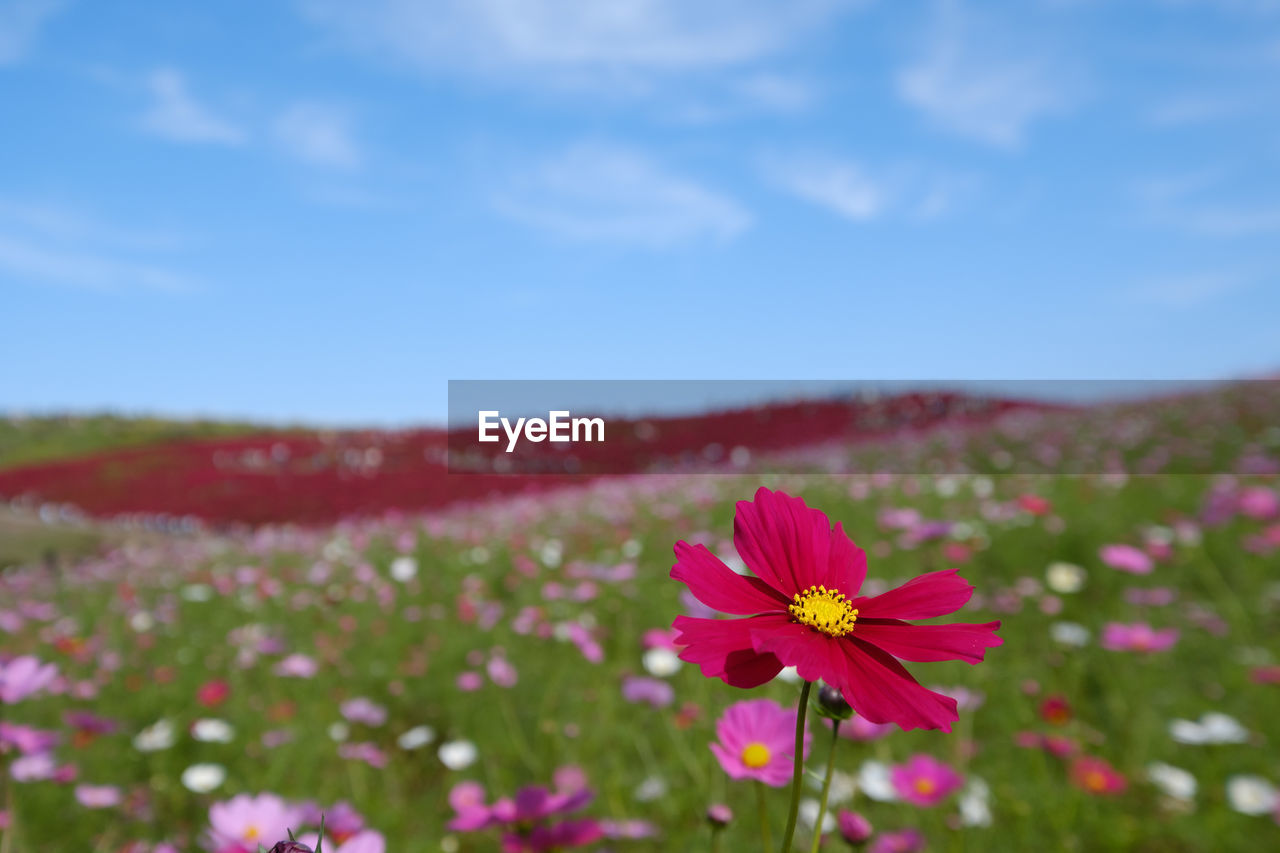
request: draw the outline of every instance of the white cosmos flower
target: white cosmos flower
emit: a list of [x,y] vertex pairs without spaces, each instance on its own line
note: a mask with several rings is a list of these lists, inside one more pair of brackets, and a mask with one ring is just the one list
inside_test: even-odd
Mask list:
[[341,743],[346,741],[350,734],[350,726],[341,720],[330,725],[328,729],[328,735],[333,741]]
[[[803,824],[811,829],[815,826],[820,808],[819,800],[812,798],[806,798],[799,803],[798,815]],[[835,817],[828,810],[823,816],[821,832],[825,833],[834,830],[837,824]]]
[[1071,594],[1079,591],[1084,584],[1086,576],[1085,570],[1077,565],[1065,562],[1053,562],[1046,570],[1046,582],[1053,591],[1060,594]]
[[1088,629],[1078,623],[1063,621],[1052,623],[1050,629],[1051,637],[1057,642],[1064,645],[1076,647],[1082,647],[1088,644],[1091,635]]
[[[855,795],[857,788],[856,776],[839,770],[834,770],[832,774],[828,798],[829,806],[835,806],[851,800]],[[806,773],[810,787],[817,791],[821,791],[824,781],[824,777],[815,771],[807,770]]]
[[198,719],[192,726],[191,734],[194,739],[201,742],[228,743],[234,739],[234,729],[231,724],[223,720],[212,718]]
[[861,765],[857,779],[858,786],[865,795],[873,800],[881,802],[891,802],[897,800],[897,794],[892,783],[890,769],[888,765],[880,761],[868,760]]
[[649,776],[634,790],[633,795],[638,802],[647,802],[659,799],[667,793],[668,787],[666,783],[660,776]]
[[441,762],[448,768],[452,770],[462,770],[472,765],[478,757],[478,751],[474,743],[463,738],[442,743],[437,753]]
[[148,632],[154,627],[155,623],[154,617],[148,611],[137,611],[130,616],[130,626],[135,632],[142,633]]
[[1167,796],[1175,800],[1186,802],[1194,799],[1197,789],[1197,781],[1194,775],[1183,769],[1161,762],[1152,762],[1146,767],[1148,779]]
[[1178,743],[1197,745],[1212,744],[1241,743],[1248,740],[1249,732],[1234,718],[1222,712],[1208,712],[1201,717],[1199,722],[1181,719],[1175,719],[1169,723],[1169,735]]
[[672,675],[680,669],[682,664],[676,653],[669,649],[660,647],[647,650],[644,654],[642,660],[644,668],[652,675],[658,677],[667,677]]
[[1232,808],[1241,813],[1249,815],[1261,815],[1270,813],[1276,806],[1278,793],[1270,781],[1262,777],[1250,775],[1236,775],[1228,779],[1226,787],[1227,797]]
[[194,793],[207,793],[221,786],[226,778],[226,770],[220,765],[213,763],[199,763],[190,766],[181,774],[182,785]]
[[417,561],[414,557],[407,555],[402,555],[395,558],[390,565],[390,574],[393,579],[399,582],[404,583],[414,578],[418,572],[418,565]]
[[180,594],[183,599],[190,602],[205,602],[210,600],[214,594],[213,588],[204,584],[193,584],[185,586],[181,589]]
[[175,731],[172,723],[167,720],[162,719],[141,731],[135,736],[133,743],[136,749],[142,752],[151,752],[163,750],[171,747],[175,740]]
[[412,728],[400,735],[396,743],[404,750],[415,750],[427,745],[434,740],[435,732],[430,726],[423,725]]
[[981,827],[990,826],[992,822],[992,814],[990,808],[990,788],[985,781],[977,777],[972,777],[958,800],[961,822],[965,826],[977,826]]

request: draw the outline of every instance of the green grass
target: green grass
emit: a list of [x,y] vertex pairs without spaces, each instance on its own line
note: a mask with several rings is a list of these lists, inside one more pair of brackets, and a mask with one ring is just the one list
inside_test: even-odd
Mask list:
[[[679,614],[681,585],[667,578],[674,541],[708,533],[712,548],[731,537],[734,500],[750,497],[759,480],[702,478],[643,480],[644,491],[600,491],[557,512],[545,506],[527,519],[490,510],[421,528],[409,522],[328,531],[263,551],[220,540],[157,541],[118,563],[136,600],[117,599],[117,580],[43,579],[29,596],[54,602],[93,651],[80,657],[50,648],[35,624],[7,642],[6,652],[32,651],[78,678],[101,677],[101,693],[89,702],[50,697],[3,709],[8,717],[55,729],[66,707],[91,708],[121,721],[125,732],[58,755],[79,765],[79,780],[146,792],[154,819],[125,821],[118,811],[88,812],[75,805],[69,789],[46,782],[15,786],[21,851],[105,850],[132,838],[195,838],[206,826],[209,803],[239,791],[273,791],[294,799],[348,800],[403,853],[441,850],[449,788],[464,778],[484,782],[491,797],[510,795],[522,784],[548,784],[557,765],[580,764],[599,795],[587,813],[608,818],[644,818],[662,826],[663,841],[617,842],[618,850],[681,851],[707,848],[703,811],[709,802],[726,801],[739,817],[726,834],[727,850],[760,850],[752,788],[728,781],[708,750],[716,718],[730,702],[763,695],[794,704],[798,688],[779,682],[749,692],[730,688],[687,665],[671,679],[678,701],[664,711],[626,704],[618,691],[624,673],[642,673],[640,636]],[[991,785],[994,824],[954,830],[955,802],[929,810],[859,798],[854,805],[880,830],[919,826],[935,850],[1191,851],[1265,849],[1280,843],[1280,831],[1270,819],[1237,815],[1225,802],[1224,785],[1233,773],[1280,777],[1272,745],[1280,741],[1278,688],[1251,682],[1242,654],[1274,654],[1280,611],[1270,585],[1280,572],[1277,559],[1243,553],[1239,541],[1254,527],[1243,521],[1207,533],[1199,545],[1178,545],[1173,559],[1145,578],[1102,567],[1096,553],[1104,542],[1137,542],[1144,527],[1194,514],[1210,481],[1204,477],[1140,477],[1119,488],[1088,478],[994,478],[995,500],[1033,490],[1053,501],[1054,517],[985,521],[969,480],[944,499],[927,479],[902,478],[859,501],[849,497],[850,477],[766,477],[825,511],[871,553],[871,577],[893,582],[948,565],[937,543],[906,550],[876,524],[879,509],[915,505],[928,517],[970,523],[976,552],[962,572],[987,600],[1061,559],[1086,567],[1088,584],[1048,618],[1029,596],[1015,614],[970,607],[957,616],[965,622],[1001,618],[1005,643],[978,666],[950,663],[907,665],[925,685],[963,685],[986,694],[981,708],[964,713],[954,733],[900,732],[870,744],[840,743],[835,766],[851,773],[868,757],[893,762],[927,751]],[[1070,786],[1063,762],[1013,743],[1017,731],[1050,729],[1036,715],[1040,699],[1053,692],[1068,696],[1077,718],[1062,731],[1127,774],[1131,788],[1119,798],[1095,798]],[[351,740],[376,742],[391,758],[384,770],[340,759],[327,733],[344,698],[365,695],[389,707],[390,721],[383,727],[352,726]],[[588,603],[544,599],[544,583],[561,581],[570,562],[617,564],[628,539],[641,545],[636,580],[602,587]],[[313,680],[276,678],[271,654],[242,666],[228,637],[254,624],[323,663]],[[570,643],[515,634],[511,620],[524,607],[538,607],[549,621],[593,618],[606,661],[589,664]],[[1143,619],[1184,631],[1175,649],[1149,658],[1099,649],[1096,640],[1105,622]],[[1180,746],[1166,734],[1169,719],[1198,717],[1210,709],[1232,714],[1254,733],[1253,744]],[[481,760],[466,772],[447,771],[430,749],[405,753],[394,743],[398,734],[419,723],[478,744]],[[521,674],[515,688],[459,692],[453,681],[472,655],[501,647]],[[1194,772],[1201,791],[1191,812],[1166,810],[1142,773],[1156,759]],[[256,566],[279,587],[246,584],[208,601],[187,601],[177,593],[184,584],[231,578],[241,566]],[[177,779],[196,760],[223,763],[230,773],[225,787],[214,795],[191,795]],[[407,530],[415,535],[420,578],[405,587],[385,579],[397,537]],[[134,751],[129,737],[163,715],[181,732],[175,748],[150,755]],[[237,727],[231,745],[198,743],[181,734],[195,717],[223,717]],[[1178,590],[1174,606],[1147,611],[1125,602],[1125,589],[1158,585]],[[232,697],[223,708],[204,712],[191,700],[200,684],[217,676],[231,681]],[[1095,641],[1081,650],[1057,646],[1047,628],[1059,618],[1086,625]],[[526,579],[512,565],[538,557],[549,539],[561,543],[565,560]],[[1219,637],[1191,624],[1186,608],[1196,602],[1223,617],[1230,631]],[[504,608],[495,627],[483,630],[458,609],[463,599]],[[455,837],[460,852],[496,850],[493,834]],[[785,819],[785,790],[767,798],[776,842]],[[642,803],[633,794],[649,776],[663,779],[667,794]],[[262,733],[285,727],[296,739],[272,751],[261,746]],[[825,763],[828,739],[816,727],[811,767]],[[103,671],[97,662],[105,649],[123,656],[120,670]],[[699,710],[691,727],[677,726],[677,712],[688,702]],[[332,577],[306,579],[318,561],[332,566]],[[159,616],[156,626],[138,630],[137,611]],[[358,580],[360,563],[374,567],[378,580]]]
[[276,429],[247,423],[204,420],[183,420],[148,417],[129,417],[111,414],[11,417],[0,418],[0,469],[89,455],[105,451],[173,440],[226,437]]

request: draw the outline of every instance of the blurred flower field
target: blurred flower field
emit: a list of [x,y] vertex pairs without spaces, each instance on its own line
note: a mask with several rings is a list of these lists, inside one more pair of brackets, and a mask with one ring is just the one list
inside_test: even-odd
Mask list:
[[[877,724],[854,716],[833,739],[830,723],[810,712],[805,777],[795,849],[811,850],[825,766],[833,764],[821,849],[918,850],[1266,850],[1280,846],[1280,418],[1274,397],[1237,407],[1211,395],[1169,404],[1166,418],[1108,409],[1016,433],[1026,459],[1080,458],[1081,446],[1114,463],[1074,477],[1000,464],[997,426],[963,446],[923,440],[911,451],[913,469],[930,472],[930,454],[966,462],[973,473],[861,475],[837,447],[791,458],[789,474],[612,477],[561,491],[318,527],[273,525],[237,532],[148,536],[69,566],[26,565],[4,571],[0,585],[1,851],[257,851],[294,834],[311,847],[324,815],[326,853],[583,849],[653,851],[761,850],[761,803],[776,845],[787,819],[789,771],[765,772],[776,756],[725,738],[753,721],[736,703],[769,699],[793,722],[801,685],[791,671],[751,691],[731,687],[679,659],[675,617],[715,615],[669,575],[676,541],[704,545],[737,573],[749,572],[733,543],[735,506],[763,485],[803,497],[867,552],[866,597],[925,573],[955,569],[975,590],[957,617],[972,623],[999,620],[1001,643],[977,665],[948,661],[906,664],[921,683],[956,700],[960,716],[950,733]],[[1211,458],[1214,474],[1168,473],[1186,453]]]

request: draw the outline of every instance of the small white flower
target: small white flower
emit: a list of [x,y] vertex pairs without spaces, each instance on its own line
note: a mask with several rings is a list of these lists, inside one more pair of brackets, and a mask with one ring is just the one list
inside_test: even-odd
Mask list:
[[1078,623],[1061,621],[1052,624],[1050,628],[1051,637],[1057,642],[1064,645],[1076,647],[1083,647],[1089,643],[1091,634],[1088,629]]
[[1226,714],[1219,712],[1208,712],[1201,717],[1199,722],[1181,719],[1176,719],[1170,722],[1169,731],[1171,738],[1179,743],[1195,745],[1232,743],[1240,743],[1248,740],[1249,733],[1238,721]]
[[185,586],[181,589],[180,594],[183,599],[190,602],[207,602],[214,596],[214,590],[210,586],[203,584],[193,584]]
[[206,718],[197,720],[192,726],[191,735],[196,741],[218,743],[230,743],[234,737],[234,728],[228,722],[218,719]]
[[226,778],[226,770],[220,765],[213,763],[199,763],[190,766],[181,774],[182,785],[194,793],[207,793],[221,786]]
[[1270,813],[1276,806],[1278,793],[1272,783],[1261,777],[1249,775],[1239,775],[1228,778],[1226,788],[1228,801],[1233,809],[1245,815],[1262,815]]
[[1065,562],[1053,562],[1046,570],[1046,582],[1053,591],[1060,594],[1069,594],[1077,592],[1083,587],[1087,572],[1080,566]]
[[990,808],[990,789],[985,781],[977,777],[972,777],[958,800],[961,822],[965,826],[977,826],[981,827],[990,826],[992,822],[992,814]]
[[682,664],[676,653],[669,649],[661,647],[656,647],[645,651],[642,660],[644,668],[652,675],[658,677],[667,677],[672,675],[680,669]]
[[1197,789],[1197,781],[1194,775],[1183,769],[1161,762],[1152,762],[1146,767],[1148,779],[1166,795],[1171,798],[1180,801],[1190,801],[1194,799]]
[[460,739],[443,743],[437,753],[440,760],[445,766],[452,770],[462,770],[472,765],[478,757],[478,751],[474,743]]
[[[798,815],[803,824],[811,829],[815,826],[821,806],[818,800],[813,798],[806,798],[799,803]],[[823,816],[821,831],[823,833],[829,832],[835,829],[837,824],[835,817],[828,810]]]
[[391,563],[389,572],[392,578],[397,581],[403,583],[410,581],[418,574],[418,565],[417,561],[414,557],[407,555],[402,555],[395,558]]
[[346,741],[350,734],[350,728],[348,724],[339,720],[330,725],[328,729],[328,735],[333,741],[341,743]]
[[404,750],[415,750],[432,743],[436,734],[430,726],[423,725],[412,728],[400,735],[396,743]]
[[[857,787],[856,777],[848,773],[835,769],[832,774],[828,798],[828,806],[835,806],[851,800],[856,793]],[[817,791],[821,791],[824,781],[823,776],[813,771],[806,771],[810,787]]]
[[622,556],[627,559],[634,559],[640,555],[643,549],[642,543],[633,538],[625,541],[621,547]]
[[134,739],[133,743],[136,749],[142,752],[151,752],[163,750],[169,748],[174,744],[175,736],[173,724],[167,720],[162,719],[141,731]]
[[637,787],[633,793],[634,798],[640,802],[647,802],[659,799],[667,793],[668,788],[666,782],[659,776],[649,776]]
[[155,623],[154,617],[148,611],[137,611],[131,615],[129,622],[132,629],[138,633],[145,633],[149,631],[154,627]]
[[857,779],[858,788],[868,797],[879,802],[891,802],[897,800],[897,795],[891,780],[890,768],[887,764],[873,760],[868,760],[861,765]]

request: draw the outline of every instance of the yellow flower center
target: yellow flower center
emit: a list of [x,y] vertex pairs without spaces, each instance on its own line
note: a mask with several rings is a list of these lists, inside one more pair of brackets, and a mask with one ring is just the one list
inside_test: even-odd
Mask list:
[[842,593],[827,589],[823,586],[811,586],[806,590],[793,596],[794,603],[787,608],[795,622],[809,626],[831,637],[840,637],[852,632],[858,613]]
[[260,836],[260,829],[255,825],[249,825],[244,832],[244,840],[248,840],[250,841],[258,839]]
[[932,780],[927,778],[919,778],[914,783],[914,787],[917,793],[926,796],[930,795],[936,791],[936,785]]
[[757,742],[751,742],[743,750],[741,756],[741,760],[747,767],[754,768],[762,767],[768,764],[771,757],[771,753],[768,747],[761,743]]
[[1084,779],[1086,788],[1091,791],[1096,792],[1101,792],[1106,790],[1108,786],[1107,777],[1101,771],[1091,771],[1086,774]]

